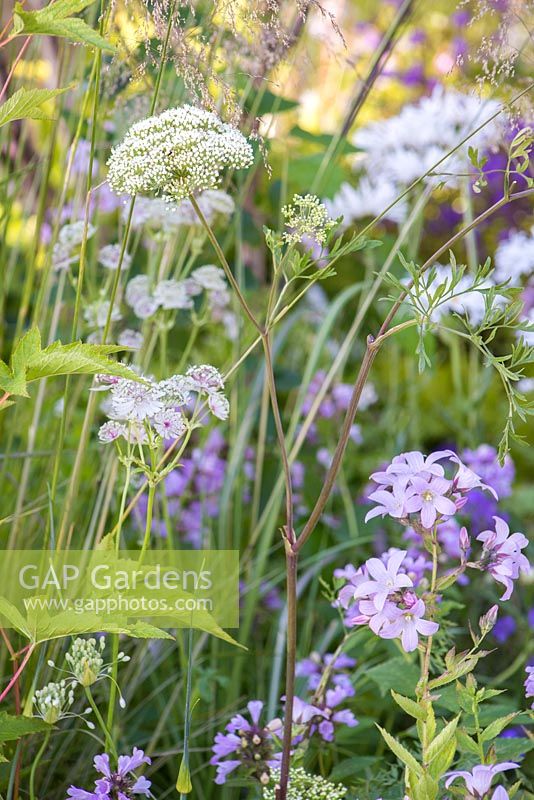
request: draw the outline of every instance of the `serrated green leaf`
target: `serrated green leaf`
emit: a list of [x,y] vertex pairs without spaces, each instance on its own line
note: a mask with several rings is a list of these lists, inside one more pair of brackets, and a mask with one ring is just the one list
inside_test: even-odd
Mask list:
[[462,751],[467,752],[474,754],[478,756],[479,754],[479,748],[475,740],[466,732],[462,729],[458,729],[456,735],[457,742],[459,747]]
[[0,105],[0,127],[8,123],[13,121],[27,118],[32,119],[49,119],[51,116],[40,108],[47,101],[67,91],[70,87],[52,90],[44,89],[28,89],[22,88],[15,92],[7,101]]
[[40,719],[32,717],[18,716],[12,716],[2,711],[0,714],[0,743],[11,741],[15,741],[24,736],[51,730],[52,726]]
[[441,751],[433,760],[429,766],[429,771],[433,778],[439,780],[449,768],[453,761],[457,747],[457,740],[455,735],[449,740],[448,744],[443,747]]
[[378,725],[376,725],[388,746],[401,762],[413,773],[418,776],[422,776],[422,767],[411,753],[399,742],[390,734]]
[[483,742],[491,741],[495,738],[518,716],[520,712],[514,712],[494,720],[482,733],[480,737]]
[[380,692],[383,697],[392,689],[403,694],[408,694],[413,693],[420,676],[419,668],[414,664],[409,662],[403,657],[395,657],[367,670],[366,676],[376,683]]
[[55,342],[42,350],[40,333],[37,328],[31,328],[16,344],[12,354],[9,368],[6,363],[0,360],[0,389],[16,396],[28,396],[27,383],[40,379],[61,375],[106,373],[138,381],[142,379],[128,367],[109,358],[111,354],[124,350],[120,345],[96,345],[83,343],[79,341],[65,345],[60,342]]
[[397,693],[393,690],[391,690],[391,694],[396,703],[409,715],[422,722],[426,721],[427,715],[427,710],[425,709],[416,702],[402,695]]
[[29,632],[27,627],[27,623],[25,619],[15,606],[10,603],[7,599],[0,597],[0,618],[3,618],[9,622],[12,627],[28,638],[30,638]]
[[114,46],[93,29],[82,19],[73,15],[83,10],[94,2],[94,0],[58,0],[41,9],[33,11],[26,11],[20,3],[16,3],[13,18],[14,31],[16,35],[32,35],[39,34],[65,38],[73,42],[96,47],[103,50],[114,52]]
[[450,740],[454,737],[460,716],[458,716],[447,724],[440,732],[430,743],[424,756],[429,764],[446,748]]
[[413,800],[436,800],[439,790],[439,784],[429,773],[425,773],[416,782],[412,784]]

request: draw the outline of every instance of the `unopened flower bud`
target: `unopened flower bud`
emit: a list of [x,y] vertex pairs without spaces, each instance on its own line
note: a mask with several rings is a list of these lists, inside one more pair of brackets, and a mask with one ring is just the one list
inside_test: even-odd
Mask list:
[[268,773],[264,772],[260,777],[260,782],[262,785],[266,785],[269,783],[270,777]]
[[483,635],[485,635],[491,631],[497,621],[498,609],[498,605],[493,605],[486,614],[480,617],[479,623],[480,629]]
[[257,734],[255,734],[252,739],[253,744],[257,746],[261,744],[261,737]]
[[459,540],[460,547],[463,552],[467,552],[470,548],[470,538],[468,533],[466,527],[462,527],[460,531]]

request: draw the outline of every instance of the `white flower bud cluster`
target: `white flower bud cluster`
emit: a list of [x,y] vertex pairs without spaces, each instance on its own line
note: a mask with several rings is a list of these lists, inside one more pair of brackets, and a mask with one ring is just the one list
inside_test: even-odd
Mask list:
[[75,639],[65,657],[65,659],[71,670],[77,682],[84,687],[88,687],[94,684],[98,679],[104,665],[103,653],[105,646],[105,639],[102,635],[97,646],[96,639],[92,638],[87,639],[79,638]]
[[[57,241],[54,245],[52,253],[52,264],[55,271],[67,270],[71,264],[77,260],[77,256],[73,256],[73,250],[80,247],[84,237],[84,221],[80,220],[63,226],[59,232]],[[87,234],[87,239],[91,238],[97,229],[92,225],[88,223]]]
[[38,715],[46,722],[50,724],[55,724],[58,720],[67,715],[67,713],[74,701],[74,692],[65,679],[58,682],[51,682],[41,689],[35,691],[34,700]]
[[184,411],[186,406],[190,403],[191,393],[206,397],[208,408],[215,417],[222,420],[227,419],[229,414],[229,403],[222,391],[224,384],[220,372],[211,365],[191,366],[185,375],[175,375],[168,379],[158,382],[147,378],[144,383],[119,378],[113,382],[103,381],[100,389],[109,389],[109,396],[102,408],[110,420],[100,427],[98,436],[101,442],[110,443],[122,437],[133,443],[146,444],[154,436],[164,439],[176,439],[184,435],[188,429],[189,423]]
[[[136,200],[133,212],[132,223],[133,228],[147,227],[169,233],[183,226],[191,226],[200,224],[198,217],[190,201],[186,199],[179,202],[171,202],[160,197],[152,198],[139,196]],[[202,192],[196,196],[196,200],[204,216],[210,224],[214,223],[217,217],[228,217],[234,212],[235,204],[230,195],[219,189],[211,189]],[[129,202],[123,206],[122,216],[125,220],[129,213]]]
[[284,240],[290,244],[300,243],[304,237],[311,239],[320,245],[325,244],[329,233],[335,225],[335,221],[331,219],[326,207],[317,196],[309,195],[294,195],[292,202],[282,208],[282,213],[285,219],[285,225],[289,230],[284,233]]
[[[347,788],[339,784],[335,784],[320,776],[308,773],[302,768],[298,767],[291,770],[287,796],[287,800],[343,800],[347,793]],[[280,778],[280,773],[278,769],[271,772],[271,780],[270,785],[264,788],[262,796],[263,800],[275,800],[275,788]]]
[[249,167],[253,160],[253,149],[244,136],[234,127],[225,123],[215,114],[190,105],[184,105],[140,121],[132,126],[121,143],[114,148],[108,161],[108,182],[114,192],[121,194],[161,195],[172,200],[179,200],[199,191],[216,188],[220,181],[222,171],[226,168],[238,169]]

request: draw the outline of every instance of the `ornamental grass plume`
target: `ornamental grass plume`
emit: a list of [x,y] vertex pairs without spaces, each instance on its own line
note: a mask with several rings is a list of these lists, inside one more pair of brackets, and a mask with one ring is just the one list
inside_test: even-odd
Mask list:
[[179,200],[202,190],[213,189],[219,185],[222,171],[227,168],[238,169],[250,167],[253,160],[252,147],[243,135],[233,126],[223,122],[216,114],[190,105],[184,105],[140,121],[131,126],[122,142],[114,148],[108,161],[108,182],[115,193],[120,194],[162,195],[171,200]]

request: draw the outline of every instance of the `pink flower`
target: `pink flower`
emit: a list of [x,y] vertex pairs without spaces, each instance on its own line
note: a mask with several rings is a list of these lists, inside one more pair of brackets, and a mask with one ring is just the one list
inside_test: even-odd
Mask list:
[[487,560],[487,569],[495,580],[503,584],[506,588],[501,600],[508,600],[513,591],[513,581],[519,577],[520,570],[526,572],[531,568],[528,559],[520,551],[529,545],[527,538],[521,533],[517,532],[509,535],[509,526],[502,518],[494,516],[496,531],[487,530],[479,534],[476,539],[483,542],[483,550],[482,561]]
[[398,550],[390,555],[385,565],[380,559],[374,558],[368,559],[365,566],[372,580],[364,581],[357,586],[354,593],[354,599],[371,598],[377,611],[382,611],[389,595],[400,589],[414,586],[412,581],[405,573],[399,573],[399,569],[406,555],[406,551]]
[[[466,771],[452,771],[446,774],[446,779],[445,786],[448,788],[453,781],[459,778],[464,780],[466,787],[469,792],[469,797],[477,798],[484,798],[490,790],[492,781],[495,775],[501,772],[517,768],[519,765],[513,762],[502,762],[504,763],[487,766],[480,765],[474,767],[471,773]],[[502,787],[498,787],[502,790],[498,795],[499,788],[493,795],[493,800],[503,800],[509,796]]]
[[418,634],[429,636],[433,635],[440,628],[437,623],[427,620],[422,619],[426,609],[423,601],[419,599],[410,608],[402,609],[398,608],[392,613],[394,620],[382,628],[379,634],[381,638],[390,639],[400,637],[403,648],[406,652],[410,652],[416,649],[418,645]]
[[424,527],[428,529],[432,528],[436,521],[438,514],[443,517],[448,517],[456,514],[456,505],[451,499],[445,496],[451,490],[451,482],[442,477],[433,477],[430,481],[420,478],[414,478],[412,483],[414,494],[409,498],[408,509],[410,512],[421,511],[421,522]]

